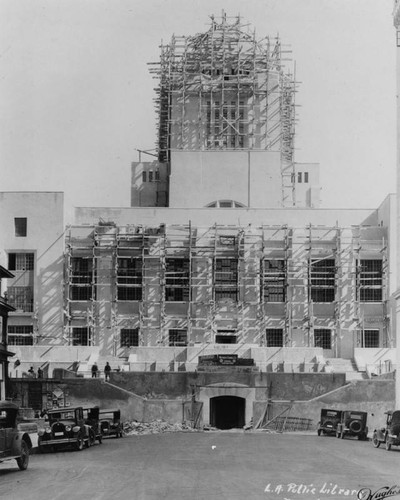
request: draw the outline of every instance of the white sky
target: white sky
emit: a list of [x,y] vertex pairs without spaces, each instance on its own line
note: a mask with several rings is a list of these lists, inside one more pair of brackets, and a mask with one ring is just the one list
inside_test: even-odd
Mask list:
[[259,37],[280,35],[282,43],[290,46],[300,85],[295,99],[299,106],[296,142],[296,161],[321,163],[322,206],[328,208],[372,208],[379,205],[387,194],[395,191],[396,114],[395,61],[395,32],[392,21],[392,0],[36,0],[0,0],[0,191],[65,191],[67,223],[71,206],[130,206],[130,162],[139,159],[135,148],[152,149],[156,142],[155,114],[153,103],[155,82],[149,74],[147,62],[158,61],[160,41],[169,42],[171,35],[191,35],[208,29],[209,15],[220,16],[223,9],[230,17],[238,14],[255,27]]

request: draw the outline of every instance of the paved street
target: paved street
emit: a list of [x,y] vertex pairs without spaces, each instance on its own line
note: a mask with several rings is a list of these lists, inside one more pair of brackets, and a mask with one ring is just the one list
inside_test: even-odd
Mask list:
[[32,455],[28,471],[20,472],[14,461],[0,464],[0,497],[9,500],[73,500],[77,499],[96,500],[124,499],[143,500],[178,499],[189,500],[224,499],[228,500],[279,499],[304,499],[308,500],[358,498],[353,490],[367,487],[374,491],[381,487],[400,484],[400,448],[387,452],[384,448],[374,449],[371,443],[348,439],[340,440],[333,437],[318,437],[312,434],[308,435],[227,432],[169,433],[157,435],[132,436],[121,439],[104,440],[102,444],[80,452],[74,451]]

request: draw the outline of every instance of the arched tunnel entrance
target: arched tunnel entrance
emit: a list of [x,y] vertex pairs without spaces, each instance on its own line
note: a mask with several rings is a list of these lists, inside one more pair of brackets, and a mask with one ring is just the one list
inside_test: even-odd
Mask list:
[[210,422],[211,426],[222,429],[242,428],[245,424],[245,405],[246,401],[245,398],[234,396],[219,396],[210,398]]

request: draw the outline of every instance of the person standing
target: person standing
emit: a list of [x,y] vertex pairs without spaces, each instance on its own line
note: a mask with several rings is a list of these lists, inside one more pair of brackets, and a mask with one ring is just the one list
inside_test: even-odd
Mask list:
[[40,379],[44,378],[43,377],[43,371],[40,366],[37,371],[37,377]]
[[91,369],[92,377],[93,378],[97,378],[98,367],[95,361],[94,364],[93,364]]
[[111,366],[110,368],[109,362],[106,362],[105,369],[104,367],[105,379],[106,381],[109,380],[111,370]]

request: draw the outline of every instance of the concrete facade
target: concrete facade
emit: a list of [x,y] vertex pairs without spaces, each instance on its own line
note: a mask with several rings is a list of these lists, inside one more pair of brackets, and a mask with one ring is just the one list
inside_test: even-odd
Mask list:
[[0,200],[0,264],[9,269],[15,277],[4,279],[8,303],[16,309],[10,313],[8,324],[8,347],[41,343],[47,345],[59,342],[63,323],[63,290],[62,286],[64,265],[64,247],[63,193],[55,192],[1,192]]

